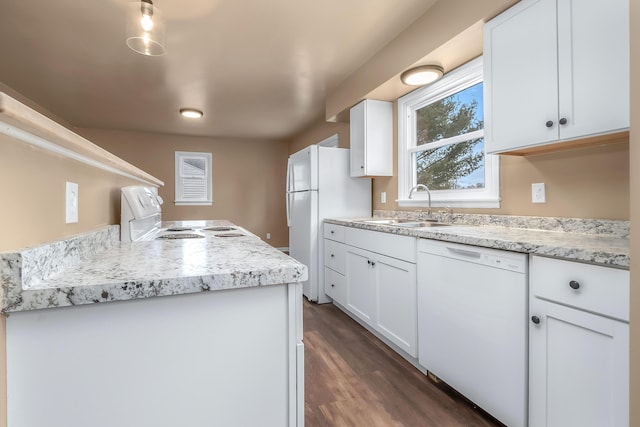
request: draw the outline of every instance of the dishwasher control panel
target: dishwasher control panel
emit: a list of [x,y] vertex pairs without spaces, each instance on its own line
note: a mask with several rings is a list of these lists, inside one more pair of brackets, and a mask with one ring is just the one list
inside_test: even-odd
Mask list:
[[425,239],[420,239],[418,243],[418,252],[427,253],[484,265],[520,273],[527,273],[527,255],[520,253],[455,243]]

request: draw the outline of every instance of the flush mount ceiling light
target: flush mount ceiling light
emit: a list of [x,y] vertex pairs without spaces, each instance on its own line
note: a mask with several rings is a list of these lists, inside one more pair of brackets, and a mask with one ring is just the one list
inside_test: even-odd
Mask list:
[[431,83],[439,79],[443,76],[444,71],[442,67],[434,65],[425,65],[413,68],[406,71],[401,74],[401,79],[404,84],[413,86],[424,85]]
[[189,118],[199,118],[203,117],[203,112],[200,110],[188,108],[183,108],[179,110],[181,115],[184,117]]
[[129,3],[127,9],[126,43],[129,48],[141,54],[149,56],[157,56],[165,54],[165,27],[161,11],[153,6],[152,0],[142,0],[141,2]]

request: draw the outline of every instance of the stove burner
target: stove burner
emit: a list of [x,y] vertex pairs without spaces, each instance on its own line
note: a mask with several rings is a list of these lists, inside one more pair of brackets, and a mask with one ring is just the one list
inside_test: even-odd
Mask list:
[[244,234],[240,233],[224,233],[222,234],[216,234],[215,237],[241,237],[245,236]]
[[170,228],[167,228],[166,231],[172,232],[189,231],[193,231],[193,228],[187,227],[174,227]]
[[231,231],[236,229],[237,228],[226,226],[212,226],[214,227],[203,228],[203,230],[208,231]]
[[166,234],[158,237],[155,239],[166,239],[170,240],[177,239],[188,239],[199,238],[203,238],[205,237],[199,234],[187,233],[183,233],[185,234]]

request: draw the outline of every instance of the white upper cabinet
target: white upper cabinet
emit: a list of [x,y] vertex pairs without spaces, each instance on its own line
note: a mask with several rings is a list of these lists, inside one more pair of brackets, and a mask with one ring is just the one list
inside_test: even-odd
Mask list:
[[486,24],[484,32],[485,143],[488,153],[498,153],[625,130],[629,127],[629,0],[524,0]]
[[350,109],[350,173],[352,177],[375,176],[393,176],[393,127],[392,123],[393,111],[392,103],[387,101],[369,100],[364,100]]

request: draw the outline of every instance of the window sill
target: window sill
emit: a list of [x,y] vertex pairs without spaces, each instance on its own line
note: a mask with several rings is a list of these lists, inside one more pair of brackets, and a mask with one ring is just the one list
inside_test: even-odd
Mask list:
[[174,202],[176,206],[212,206],[212,201],[176,201]]
[[[500,208],[500,198],[488,198],[490,199],[456,200],[453,199],[449,200],[444,199],[440,200],[432,200],[431,207],[471,208]],[[406,199],[396,200],[399,207],[429,207],[428,199],[420,199]]]

